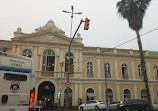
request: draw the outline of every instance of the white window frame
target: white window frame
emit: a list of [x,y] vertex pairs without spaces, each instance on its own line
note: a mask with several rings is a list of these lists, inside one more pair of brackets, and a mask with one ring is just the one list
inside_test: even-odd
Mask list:
[[105,63],[104,66],[104,72],[106,76],[106,74],[108,70],[108,74],[107,78],[111,78],[111,68],[110,63]]
[[87,62],[87,78],[93,78],[93,63],[91,62]]
[[[110,92],[106,92],[106,91],[105,89],[105,97],[107,97],[108,104],[109,103],[114,100],[112,99],[114,98],[113,95],[113,90],[109,88],[107,90],[108,91]],[[107,96],[106,95],[107,94]]]
[[126,64],[124,62],[121,66],[122,72],[122,78],[127,79],[128,79],[128,68]]
[[144,79],[142,68],[142,65],[140,64],[139,63],[138,68],[139,79]]
[[[124,101],[127,101],[131,99],[131,93],[129,89],[125,89],[123,93],[124,97]],[[127,91],[127,92],[126,93],[126,91]]]
[[[53,71],[54,72],[55,69],[55,54],[54,51],[50,49],[48,49],[44,51],[43,56],[42,58],[43,60],[42,60],[42,71]],[[48,61],[48,59],[53,59],[53,63],[50,63],[48,64],[49,61]],[[49,67],[52,67],[52,70],[49,70]],[[50,65],[48,66],[48,65]]]
[[158,80],[158,66],[156,65],[154,65],[154,69],[155,79]]

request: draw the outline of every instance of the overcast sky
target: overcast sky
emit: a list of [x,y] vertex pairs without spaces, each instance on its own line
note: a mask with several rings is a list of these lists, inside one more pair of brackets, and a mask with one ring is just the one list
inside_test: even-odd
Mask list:
[[[15,32],[18,27],[21,27],[24,33],[32,33],[37,28],[44,25],[51,19],[54,21],[56,26],[64,31],[69,38],[70,34],[71,14],[61,12],[64,10],[71,11],[71,6],[74,5],[74,12],[82,12],[82,15],[74,15],[73,22],[73,35],[81,20],[81,19],[90,18],[90,27],[88,31],[83,30],[84,22],[81,26],[78,32],[83,39],[83,43],[85,46],[100,47],[113,48],[123,43],[136,37],[135,32],[128,27],[127,20],[123,19],[117,12],[116,3],[120,0],[0,0],[0,40],[10,40],[10,38],[13,38],[13,32]],[[143,28],[139,34],[143,34],[148,32],[158,27],[158,0],[153,0],[147,10],[145,17],[144,16]],[[142,38],[143,49],[145,50],[158,51],[158,29],[148,34],[144,35]],[[116,48],[127,49],[138,49],[137,40],[128,43]]]

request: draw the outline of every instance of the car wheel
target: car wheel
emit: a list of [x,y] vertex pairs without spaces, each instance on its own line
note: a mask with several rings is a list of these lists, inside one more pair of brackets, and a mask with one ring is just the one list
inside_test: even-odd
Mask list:
[[98,111],[99,109],[99,107],[97,106],[95,106],[95,110]]
[[80,111],[84,111],[83,107],[80,107]]
[[124,111],[130,111],[130,107],[126,107],[126,110]]

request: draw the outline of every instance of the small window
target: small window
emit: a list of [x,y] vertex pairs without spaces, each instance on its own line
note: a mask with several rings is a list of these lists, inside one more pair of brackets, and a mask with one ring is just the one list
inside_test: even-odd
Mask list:
[[32,56],[32,51],[29,49],[24,49],[22,53],[23,56],[26,56],[31,58]]
[[158,66],[156,64],[154,67],[155,79],[158,80]]
[[122,64],[122,77],[125,79],[129,78],[128,77],[128,69],[126,64]]
[[5,73],[4,75],[4,79],[7,80],[21,81],[26,81],[27,80],[27,76],[26,75],[14,74],[9,73]]
[[142,79],[144,78],[142,71],[142,67],[140,63],[138,66],[139,78]]
[[[111,70],[110,63],[105,63],[104,67],[105,77],[110,78],[111,78]],[[107,73],[108,71],[108,75]]]
[[87,78],[93,78],[93,63],[92,62],[88,62],[87,65]]

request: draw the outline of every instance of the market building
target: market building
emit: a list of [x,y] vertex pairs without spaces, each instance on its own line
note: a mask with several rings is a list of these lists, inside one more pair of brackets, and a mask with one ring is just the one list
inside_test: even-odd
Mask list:
[[[142,67],[141,69],[139,51],[130,49],[129,50],[125,49],[108,48],[98,47],[86,47],[82,42],[81,34],[77,34],[72,43],[71,50],[70,58],[68,58],[68,49],[70,38],[65,35],[64,31],[55,26],[54,22],[51,19],[45,26],[35,29],[35,32],[29,34],[23,33],[21,28],[18,28],[16,32],[14,32],[14,36],[10,41],[4,40],[0,40],[0,50],[4,50],[10,53],[18,54],[29,57],[33,59],[35,65],[36,79],[36,101],[46,98],[50,106],[52,106],[59,101],[58,92],[62,89],[61,98],[61,105],[64,106],[65,100],[65,95],[64,93],[66,88],[65,84],[67,80],[68,60],[66,59],[70,59],[74,67],[74,72],[70,74],[70,80],[71,85],[69,88],[69,106],[78,106],[81,99],[83,103],[90,99],[96,99],[101,101],[105,101],[105,97],[106,83],[107,81],[107,93],[108,101],[120,100],[124,100],[140,98],[145,99],[146,97],[145,86],[143,80]],[[149,80],[150,93],[152,102],[158,102],[158,52],[152,51],[144,51],[145,58],[148,78]],[[105,74],[107,77],[105,82]],[[60,65],[64,62],[63,66]]]

